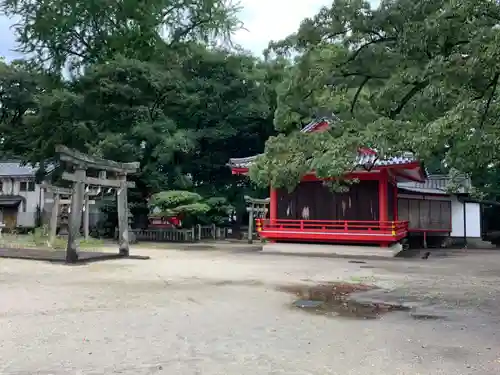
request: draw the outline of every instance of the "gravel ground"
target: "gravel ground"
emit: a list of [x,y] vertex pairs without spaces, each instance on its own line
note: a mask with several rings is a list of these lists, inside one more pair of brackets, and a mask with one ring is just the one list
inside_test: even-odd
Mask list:
[[[12,375],[113,374],[137,375],[152,374],[254,375],[259,374],[369,375],[500,374],[500,305],[498,298],[500,287],[500,253],[480,253],[454,257],[407,260],[368,260],[364,263],[351,263],[348,259],[318,258],[261,254],[252,252],[151,250],[135,248],[132,253],[152,256],[151,260],[117,260],[80,266],[67,266],[19,260],[0,259],[0,374]],[[407,312],[391,312],[377,320],[337,317],[309,313],[290,307],[294,296],[278,290],[279,286],[301,283],[314,284],[339,280],[374,284],[384,289],[353,295],[359,301],[403,302],[431,319],[415,319]]]

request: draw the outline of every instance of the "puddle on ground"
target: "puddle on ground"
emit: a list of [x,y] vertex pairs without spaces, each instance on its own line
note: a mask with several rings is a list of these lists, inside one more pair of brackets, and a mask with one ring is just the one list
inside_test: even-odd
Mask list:
[[410,313],[411,318],[415,320],[425,320],[423,321],[430,320],[447,320],[447,317],[443,315],[429,313],[425,313],[414,312]]
[[361,284],[337,283],[330,283],[311,286],[298,285],[292,286],[285,286],[278,288],[281,291],[289,293],[299,297],[292,304],[292,308],[300,309],[313,314],[335,317],[342,317],[364,319],[376,319],[387,313],[397,311],[410,311],[409,307],[397,304],[379,303],[359,302],[349,298],[352,293],[372,290],[377,288],[372,286]]
[[220,280],[216,281],[210,282],[208,283],[215,286],[261,286],[265,284],[261,281],[257,280]]

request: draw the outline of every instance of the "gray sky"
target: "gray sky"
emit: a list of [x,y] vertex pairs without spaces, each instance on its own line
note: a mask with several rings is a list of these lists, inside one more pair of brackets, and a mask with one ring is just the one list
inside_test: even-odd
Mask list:
[[0,17],[0,56],[4,57],[8,60],[19,56],[16,53],[11,51],[15,46],[15,40],[13,32],[11,30],[11,26],[13,22],[5,17]]
[[[296,31],[302,19],[312,16],[317,13],[321,6],[331,4],[332,0],[242,0],[241,2],[244,8],[241,17],[247,30],[242,30],[237,33],[234,38],[235,42],[252,51],[256,54],[260,54],[267,45],[270,40],[279,40]],[[5,17],[0,17],[0,55],[9,60],[21,56],[12,50],[16,47],[15,40],[11,27],[13,22]]]

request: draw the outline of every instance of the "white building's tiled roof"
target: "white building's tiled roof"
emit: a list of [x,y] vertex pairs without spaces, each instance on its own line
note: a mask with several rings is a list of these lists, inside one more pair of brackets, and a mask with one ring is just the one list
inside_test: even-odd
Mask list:
[[[439,194],[444,195],[449,194],[447,189],[452,181],[450,176],[446,175],[429,175],[425,182],[399,182],[397,188],[413,192],[425,194]],[[464,176],[460,177],[453,182],[461,186],[457,193],[466,193],[471,186],[471,182],[469,178]]]
[[[34,177],[37,170],[38,170],[38,166],[24,165],[18,161],[0,161],[0,177]],[[47,172],[53,171],[53,166],[47,166]]]
[[28,165],[23,165],[18,162],[6,161],[8,162],[0,162],[0,176],[5,177],[33,177],[38,169]]

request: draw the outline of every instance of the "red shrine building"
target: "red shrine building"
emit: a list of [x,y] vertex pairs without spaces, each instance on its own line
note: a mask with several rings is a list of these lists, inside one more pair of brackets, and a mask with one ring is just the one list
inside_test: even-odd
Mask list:
[[[388,246],[401,240],[410,234],[425,235],[442,235],[447,236],[452,232],[451,223],[451,200],[438,196],[450,196],[442,190],[439,194],[429,193],[421,199],[422,192],[411,192],[411,186],[423,186],[428,180],[423,164],[410,153],[406,153],[380,160],[374,150],[367,148],[360,148],[355,163],[359,167],[345,177],[359,179],[359,183],[353,184],[347,193],[334,193],[319,179],[312,173],[306,175],[292,192],[271,187],[268,218],[258,223],[260,236],[269,240],[281,242],[372,244]],[[230,159],[229,165],[233,174],[247,175],[250,166],[257,156]],[[330,126],[330,120],[324,118],[313,122],[302,129],[305,134],[325,130]],[[398,185],[407,187],[404,191]]]

